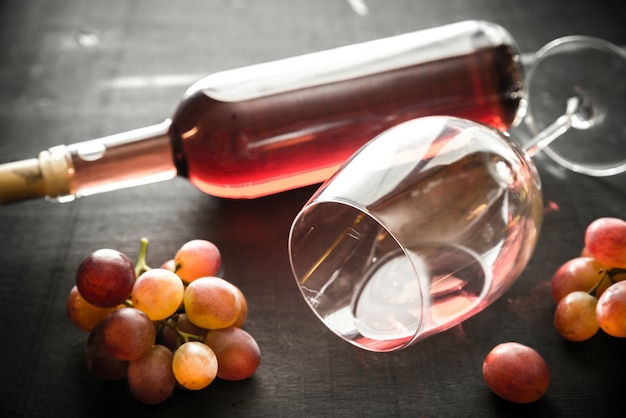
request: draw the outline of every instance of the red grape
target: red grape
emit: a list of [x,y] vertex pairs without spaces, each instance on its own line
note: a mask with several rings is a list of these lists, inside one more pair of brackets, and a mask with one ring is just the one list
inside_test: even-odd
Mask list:
[[622,268],[626,268],[626,221],[616,218],[605,217],[599,218],[588,225],[585,234],[585,246],[589,252],[596,260],[609,267]]
[[91,331],[85,345],[85,359],[88,370],[96,377],[101,380],[110,381],[119,380],[126,377],[129,362],[115,358],[107,351],[103,344],[103,336],[102,331],[104,323],[100,322]]
[[536,401],[546,393],[550,382],[550,373],[546,362],[534,349],[516,342],[508,342],[500,344],[493,348],[484,361],[482,369],[485,381],[490,389],[497,395],[509,401],[516,403],[528,403]]
[[110,354],[116,358],[129,361],[138,359],[146,353],[155,343],[156,331],[152,322],[146,314],[138,309],[132,308],[122,308],[114,311],[106,317],[103,321],[102,337],[104,346]]
[[233,327],[219,330],[211,330],[207,335],[205,342],[214,352],[217,357],[218,365],[218,370],[217,377],[226,380],[242,380],[250,377],[254,374],[260,363],[261,353],[258,345],[254,338],[247,332],[239,328]]
[[114,307],[122,303],[129,297],[136,278],[134,265],[127,256],[118,251],[110,249],[100,249],[87,256],[79,266],[76,275],[76,285],[83,298],[91,304],[100,307]]
[[172,368],[172,362],[173,356],[171,351],[163,345],[155,345],[145,354],[141,358],[131,361],[129,365],[127,374],[130,391],[136,399],[145,404],[158,404],[166,400],[174,391],[176,383]]

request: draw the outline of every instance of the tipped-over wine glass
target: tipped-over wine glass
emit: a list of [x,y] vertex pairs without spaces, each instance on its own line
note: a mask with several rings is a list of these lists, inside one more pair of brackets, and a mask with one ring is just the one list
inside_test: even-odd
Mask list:
[[538,238],[543,210],[541,183],[532,157],[542,149],[564,167],[595,176],[620,173],[626,169],[623,138],[626,121],[618,104],[626,103],[623,83],[613,83],[626,77],[626,56],[621,49],[599,39],[576,36],[555,40],[537,53],[526,78],[527,107],[520,107],[531,129],[542,130],[524,145],[518,144],[506,133],[466,119],[443,116],[424,117],[405,122],[382,133],[360,149],[309,200],[294,221],[289,238],[289,252],[292,269],[303,296],[320,319],[341,338],[363,349],[381,352],[397,350],[452,327],[484,309],[508,289],[528,263]]

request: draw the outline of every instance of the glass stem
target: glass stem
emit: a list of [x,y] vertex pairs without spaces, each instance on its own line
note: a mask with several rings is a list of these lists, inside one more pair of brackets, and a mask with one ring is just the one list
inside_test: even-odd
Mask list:
[[540,151],[565,133],[571,128],[575,126],[576,119],[579,109],[581,106],[581,100],[577,97],[571,97],[567,102],[567,107],[565,113],[554,122],[534,137],[524,148],[526,153],[532,158]]

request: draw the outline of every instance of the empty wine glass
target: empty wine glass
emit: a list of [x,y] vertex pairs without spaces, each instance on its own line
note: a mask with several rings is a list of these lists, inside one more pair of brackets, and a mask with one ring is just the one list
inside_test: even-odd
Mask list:
[[[526,117],[531,119],[529,127],[544,129],[523,146],[512,140],[508,134],[469,120],[444,116],[418,118],[398,125],[381,134],[359,150],[314,194],[294,220],[289,238],[289,253],[292,270],[305,299],[320,319],[341,338],[361,348],[381,352],[401,349],[435,333],[448,329],[484,309],[508,289],[528,263],[538,238],[542,220],[543,207],[540,178],[531,157],[541,150],[548,150],[568,163],[563,166],[581,171],[580,167],[587,167],[596,175],[614,174],[624,170],[626,163],[619,159],[608,162],[595,154],[571,151],[578,143],[595,144],[596,138],[581,140],[576,138],[586,133],[595,138],[597,125],[611,123],[600,131],[611,129],[612,141],[622,141],[624,125],[619,118],[610,119],[608,105],[624,102],[624,89],[616,92],[612,83],[592,83],[590,77],[581,83],[574,77],[552,77],[565,71],[548,64],[548,60],[583,60],[566,71],[583,70],[590,55],[602,54],[598,61],[611,62],[613,74],[625,78],[626,60],[621,50],[595,38],[576,37],[556,41],[539,51],[526,81],[530,94]],[[552,141],[564,135],[557,148]],[[576,143],[568,147],[570,139]]]
[[626,52],[619,47],[601,39],[583,36],[570,36],[554,40],[543,47],[535,54],[534,63],[530,65],[526,84],[528,113],[524,119],[531,132],[535,134],[545,129],[560,116],[562,105],[571,95],[576,95],[586,102],[588,107],[593,107],[593,118],[582,122],[590,126],[582,126],[568,132],[567,139],[553,142],[546,145],[543,152],[559,164],[573,171],[592,176],[604,176],[617,174],[626,171],[626,148],[623,143],[626,136],[626,113],[620,110],[626,103],[626,85],[623,81],[626,76]]

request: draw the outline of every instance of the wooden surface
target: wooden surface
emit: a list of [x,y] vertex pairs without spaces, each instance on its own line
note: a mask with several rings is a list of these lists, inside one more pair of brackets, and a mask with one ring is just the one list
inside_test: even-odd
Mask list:
[[[228,201],[204,195],[182,180],[94,196],[63,205],[34,200],[0,208],[0,417],[123,416],[244,416],[249,417],[438,416],[608,416],[610,411],[623,411],[626,376],[626,341],[600,335],[585,343],[566,343],[552,327],[553,304],[549,292],[549,278],[560,264],[580,253],[585,225],[599,216],[626,217],[626,176],[596,179],[565,172],[544,158],[538,158],[547,209],[539,246],[521,278],[496,304],[458,327],[395,354],[373,354],[356,349],[329,333],[304,303],[289,270],[286,237],[293,217],[316,188],[307,188],[251,201]],[[501,1],[493,0],[409,1],[365,0],[369,14],[358,14],[348,1],[138,0],[83,1],[2,0],[0,12],[0,163],[29,157],[46,148],[152,124],[170,116],[187,85],[205,73],[472,18],[495,21],[509,29],[523,51],[532,52],[555,37],[574,34],[594,35],[626,46],[626,3],[619,1]],[[65,301],[79,263],[90,251],[104,247],[117,248],[134,258],[143,235],[152,240],[148,261],[155,265],[168,258],[186,239],[212,239],[222,250],[226,278],[238,284],[248,296],[251,311],[246,329],[257,338],[263,353],[262,364],[253,379],[237,383],[217,383],[198,393],[178,392],[160,407],[144,407],[133,400],[124,383],[104,384],[93,379],[84,366],[82,351],[86,335],[74,329],[65,316]],[[532,346],[544,356],[552,371],[552,384],[545,398],[527,407],[508,404],[492,395],[482,380],[481,365],[486,353],[497,343],[514,340]]]

